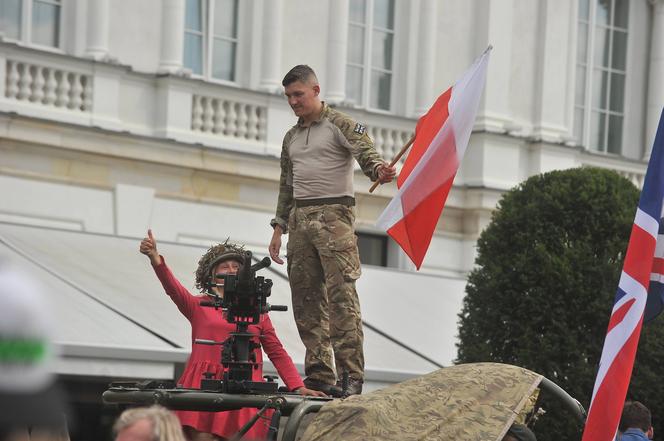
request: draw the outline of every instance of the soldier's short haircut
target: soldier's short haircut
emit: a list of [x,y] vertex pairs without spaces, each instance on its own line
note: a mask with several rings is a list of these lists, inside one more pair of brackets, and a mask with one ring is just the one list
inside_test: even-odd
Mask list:
[[623,410],[619,426],[619,430],[623,432],[631,428],[637,428],[642,430],[645,432],[649,430],[652,425],[651,418],[651,413],[647,407],[638,401],[626,401]]
[[317,82],[317,78],[315,73],[313,69],[307,65],[297,65],[290,70],[285,76],[282,81],[282,86],[286,87],[287,86],[297,81],[301,82],[306,83],[312,79]]

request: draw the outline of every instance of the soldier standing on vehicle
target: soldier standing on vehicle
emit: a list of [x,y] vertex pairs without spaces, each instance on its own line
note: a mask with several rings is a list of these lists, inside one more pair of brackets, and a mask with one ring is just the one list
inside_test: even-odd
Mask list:
[[377,153],[364,125],[357,123],[348,116],[331,108],[319,98],[320,88],[315,72],[307,65],[298,65],[288,72],[282,82],[288,102],[298,119],[297,124],[286,133],[282,144],[280,186],[275,218],[270,222],[274,230],[269,247],[270,256],[277,263],[284,264],[279,256],[282,234],[290,234],[287,246],[288,269],[295,320],[306,350],[305,363],[305,386],[333,395],[340,394],[341,375],[349,374],[348,395],[361,393],[364,375],[363,336],[359,301],[354,282],[360,275],[360,263],[354,228],[353,158],[358,162],[363,172],[373,181],[390,182],[396,174],[395,168],[387,165]]

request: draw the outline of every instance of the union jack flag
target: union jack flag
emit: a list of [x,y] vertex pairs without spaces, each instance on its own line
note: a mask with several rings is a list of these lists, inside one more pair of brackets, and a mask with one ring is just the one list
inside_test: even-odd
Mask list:
[[650,320],[662,310],[662,293],[664,289],[664,226],[662,212],[664,193],[664,110],[660,120],[645,178],[629,242],[604,344],[582,441],[612,441],[616,434],[630,380],[644,315]]

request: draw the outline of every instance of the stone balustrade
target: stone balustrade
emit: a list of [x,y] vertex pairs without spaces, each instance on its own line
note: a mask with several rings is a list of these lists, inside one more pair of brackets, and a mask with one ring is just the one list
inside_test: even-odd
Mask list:
[[267,107],[258,105],[240,102],[228,99],[197,95],[192,95],[191,130],[198,132],[204,132],[234,138],[238,138],[253,141],[266,141],[267,116]]
[[7,59],[6,64],[5,93],[7,99],[27,102],[43,106],[51,106],[76,112],[89,112],[92,107],[93,94],[92,89],[92,76],[46,66]]
[[[412,131],[374,126],[369,126],[368,129],[369,136],[374,140],[374,144],[379,154],[388,162],[392,160],[401,149],[409,140],[413,133]],[[407,155],[403,155],[399,162],[401,165]]]
[[608,156],[605,157],[600,155],[592,154],[592,156],[580,159],[583,167],[589,166],[613,170],[633,183],[637,188],[641,189],[643,186],[647,164],[643,163],[637,163],[625,161],[621,161],[616,158]]

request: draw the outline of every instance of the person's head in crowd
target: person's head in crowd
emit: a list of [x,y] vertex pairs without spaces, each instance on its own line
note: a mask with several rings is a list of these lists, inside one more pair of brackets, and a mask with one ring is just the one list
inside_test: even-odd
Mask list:
[[56,381],[52,368],[55,355],[52,342],[54,327],[49,312],[53,310],[48,306],[48,299],[42,293],[42,289],[26,274],[11,265],[6,261],[0,260],[0,440],[6,439],[14,433],[28,429],[62,431],[66,426],[64,396]]
[[520,424],[514,423],[510,428],[504,437],[503,437],[502,441],[537,441],[535,434],[527,426]]
[[652,426],[651,412],[649,410],[645,405],[637,401],[626,401],[624,405],[619,426],[619,430],[624,433],[630,429],[639,430],[645,433],[648,439],[652,439],[654,435],[654,430]]
[[179,420],[174,414],[164,407],[158,405],[154,405],[150,407],[143,407],[127,409],[119,416],[114,425],[113,429],[116,436],[115,441],[186,441]]

